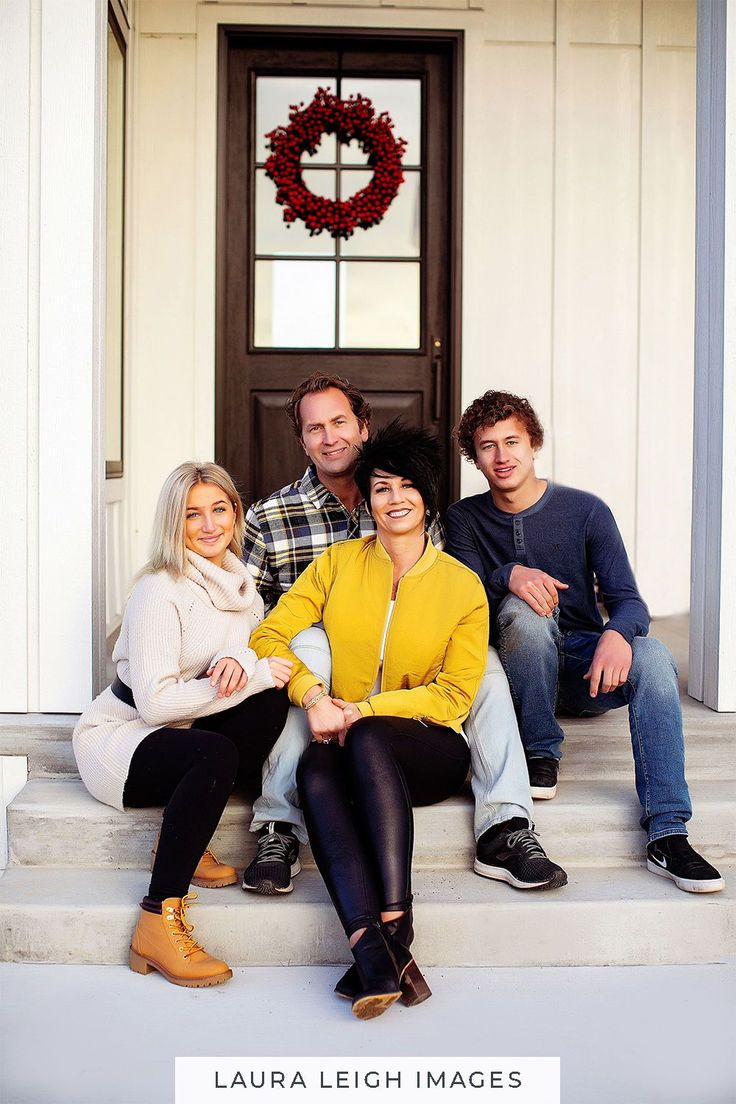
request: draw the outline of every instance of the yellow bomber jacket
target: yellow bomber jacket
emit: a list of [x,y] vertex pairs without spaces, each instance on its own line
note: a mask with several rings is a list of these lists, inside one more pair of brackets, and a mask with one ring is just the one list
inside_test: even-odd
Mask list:
[[294,666],[288,690],[291,701],[300,706],[307,690],[321,682],[289,649],[289,643],[299,631],[322,620],[332,650],[332,694],[358,705],[361,714],[408,717],[460,730],[475,697],[487,660],[489,617],[485,590],[476,574],[429,542],[420,560],[399,582],[395,606],[385,644],[380,693],[371,694],[378,674],[380,649],[392,591],[392,562],[377,537],[337,542],[314,560],[250,637],[250,645],[260,658],[275,656],[292,659]]

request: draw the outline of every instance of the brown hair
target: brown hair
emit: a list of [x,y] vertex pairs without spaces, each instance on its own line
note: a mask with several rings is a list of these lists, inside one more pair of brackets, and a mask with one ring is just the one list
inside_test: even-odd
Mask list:
[[533,449],[541,448],[544,440],[544,431],[536,413],[528,400],[509,392],[489,390],[470,404],[463,414],[454,431],[454,435],[463,454],[471,462],[475,462],[476,458],[474,437],[477,430],[483,427],[490,427],[499,422],[515,416],[525,426]]
[[348,398],[351,408],[361,427],[370,425],[371,407],[359,390],[344,377],[315,373],[298,385],[290,397],[286,405],[286,411],[297,439],[302,440],[302,429],[300,419],[300,405],[303,398],[308,395],[325,391],[332,388],[340,391]]

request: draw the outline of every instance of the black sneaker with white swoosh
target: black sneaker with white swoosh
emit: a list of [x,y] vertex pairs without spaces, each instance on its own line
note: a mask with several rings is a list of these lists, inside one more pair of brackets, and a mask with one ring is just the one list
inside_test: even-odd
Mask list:
[[659,876],[672,880],[678,888],[686,892],[699,893],[717,892],[725,888],[725,881],[718,871],[692,848],[686,836],[681,834],[663,837],[647,845],[647,870]]

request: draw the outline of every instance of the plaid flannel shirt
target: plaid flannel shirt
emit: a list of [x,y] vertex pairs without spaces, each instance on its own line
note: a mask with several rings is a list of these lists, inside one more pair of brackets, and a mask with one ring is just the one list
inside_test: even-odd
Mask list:
[[[268,612],[312,561],[335,542],[375,535],[375,524],[363,501],[351,512],[320,481],[311,465],[301,479],[252,505],[246,513],[243,546],[243,559],[254,580]],[[435,518],[429,530],[432,541],[439,548],[444,547],[444,533],[439,518]]]

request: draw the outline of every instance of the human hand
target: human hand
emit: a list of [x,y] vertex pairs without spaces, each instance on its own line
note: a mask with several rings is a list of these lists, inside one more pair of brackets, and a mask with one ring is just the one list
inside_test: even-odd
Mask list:
[[207,675],[210,676],[210,685],[218,687],[217,694],[218,698],[228,697],[246,687],[248,680],[248,676],[241,665],[233,658],[225,657],[207,671]]
[[[345,721],[345,725],[346,731],[357,721],[361,719],[361,715],[360,711],[355,703],[350,703],[338,698],[333,698],[333,703],[342,710]],[[344,737],[340,741],[341,747],[344,743]]]
[[268,657],[268,663],[275,686],[279,689],[283,688],[289,681],[292,673],[293,661],[276,657]]
[[595,698],[599,692],[608,693],[624,684],[628,678],[633,656],[632,647],[617,630],[605,630],[602,635],[596,648],[589,670],[583,677],[590,682],[590,697]]
[[335,705],[329,695],[319,700],[316,704],[306,711],[307,718],[314,740],[319,743],[329,743],[335,739],[343,746],[346,727],[345,719],[342,709]]
[[555,608],[559,603],[558,589],[568,589],[568,585],[539,569],[515,565],[510,575],[508,587],[509,591],[524,601],[540,616],[551,617]]

